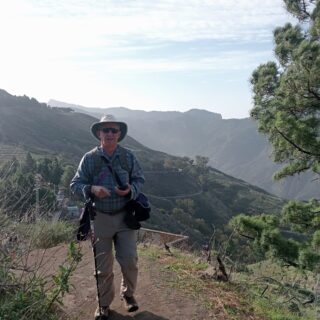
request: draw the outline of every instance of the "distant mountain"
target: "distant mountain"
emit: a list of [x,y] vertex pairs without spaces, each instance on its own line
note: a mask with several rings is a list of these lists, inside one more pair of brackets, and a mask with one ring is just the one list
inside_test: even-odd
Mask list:
[[99,118],[102,114],[111,113],[121,118],[129,124],[130,135],[145,145],[149,147],[176,155],[193,157],[200,155],[209,157],[211,166],[228,174],[258,186],[272,193],[285,198],[308,199],[314,197],[319,199],[319,183],[311,173],[305,173],[295,177],[290,177],[284,180],[276,182],[272,179],[273,175],[281,166],[273,162],[271,156],[272,150],[266,138],[258,132],[256,123],[251,118],[241,119],[222,119],[221,115],[204,110],[193,109],[186,112],[164,112],[133,110],[121,107],[117,108],[91,108],[68,104],[50,99],[49,105],[70,107],[78,111],[94,115]]
[[[204,165],[192,163],[191,159],[174,156],[147,148],[128,135],[122,144],[133,150],[141,163],[146,176],[146,183],[143,191],[149,195],[153,207],[152,218],[145,225],[153,228],[187,234],[196,241],[200,242],[209,237],[212,231],[211,225],[220,226],[225,223],[234,215],[242,212],[252,214],[264,212],[278,212],[283,204],[283,200],[245,182],[227,175],[219,171]],[[77,164],[84,153],[94,147],[98,141],[92,137],[89,129],[92,123],[98,120],[93,117],[85,114],[72,111],[69,107],[50,107],[26,96],[20,97],[13,96],[0,89],[0,155],[5,151],[17,149],[20,153],[30,151],[40,157],[54,154]],[[9,158],[0,158],[0,165]]]

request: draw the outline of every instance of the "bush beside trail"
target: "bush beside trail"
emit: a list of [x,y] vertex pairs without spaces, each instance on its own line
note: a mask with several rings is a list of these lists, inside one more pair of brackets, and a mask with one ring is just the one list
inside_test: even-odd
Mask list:
[[64,222],[55,222],[39,221],[34,224],[23,224],[11,221],[7,218],[1,215],[0,220],[3,227],[1,238],[0,253],[0,320],[21,320],[26,319],[39,320],[45,318],[51,320],[59,319],[59,306],[62,302],[62,298],[66,292],[70,289],[69,283],[70,277],[81,259],[81,253],[75,244],[71,242],[66,257],[59,265],[54,275],[49,278],[43,276],[39,271],[46,263],[46,261],[41,261],[37,264],[33,265],[28,265],[28,259],[30,255],[35,248],[48,248],[56,245],[59,243],[70,241],[74,236],[74,228],[71,224]]

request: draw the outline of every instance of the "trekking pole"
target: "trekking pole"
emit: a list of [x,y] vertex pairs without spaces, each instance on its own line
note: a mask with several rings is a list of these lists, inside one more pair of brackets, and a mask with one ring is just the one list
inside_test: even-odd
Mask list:
[[88,209],[90,217],[91,240],[92,250],[93,248],[94,262],[94,272],[96,281],[97,295],[98,300],[99,316],[101,316],[100,294],[99,290],[98,277],[97,261],[96,248],[96,237],[95,232],[94,223],[96,212],[95,213],[93,198],[92,200],[91,196],[89,200],[87,200],[86,205]]

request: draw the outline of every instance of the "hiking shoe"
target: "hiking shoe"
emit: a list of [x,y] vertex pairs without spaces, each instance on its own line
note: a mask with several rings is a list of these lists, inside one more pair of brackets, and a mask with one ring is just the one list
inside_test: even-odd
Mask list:
[[95,312],[95,320],[105,320],[109,319],[109,311],[110,311],[109,307],[97,307],[97,308]]
[[134,312],[138,310],[139,308],[138,304],[134,297],[130,297],[123,295],[121,298],[124,302],[125,307],[128,312]]

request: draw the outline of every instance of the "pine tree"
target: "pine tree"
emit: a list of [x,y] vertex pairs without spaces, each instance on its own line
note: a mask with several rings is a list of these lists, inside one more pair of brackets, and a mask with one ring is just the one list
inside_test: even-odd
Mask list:
[[[274,32],[275,52],[278,62],[268,62],[259,66],[253,73],[251,80],[253,88],[254,107],[251,112],[251,117],[258,121],[260,131],[266,135],[273,147],[273,153],[274,161],[284,164],[281,170],[275,174],[275,180],[307,171],[311,171],[318,175],[320,174],[320,0],[284,0],[288,12],[298,19],[298,25],[294,26],[289,23],[282,27],[276,28]],[[312,270],[320,270],[320,202],[313,199],[308,202],[290,201],[283,209],[279,219],[274,215],[263,215],[252,217],[240,215],[234,218],[231,223],[241,234],[253,240],[256,246],[267,255],[275,257],[292,266]],[[289,228],[290,232],[283,233],[283,228]]]
[[[275,52],[278,62],[269,62],[258,67],[253,73],[251,80],[254,96],[254,107],[251,112],[251,116],[258,121],[260,131],[266,134],[273,146],[273,155],[276,162],[285,163],[284,167],[275,175],[276,179],[310,170],[318,174],[320,173],[320,50],[320,1],[284,0],[288,10],[301,21],[300,25],[292,26],[289,22],[283,27],[276,28],[274,32]],[[307,22],[308,28],[303,30]],[[307,10],[313,8],[311,12]]]

